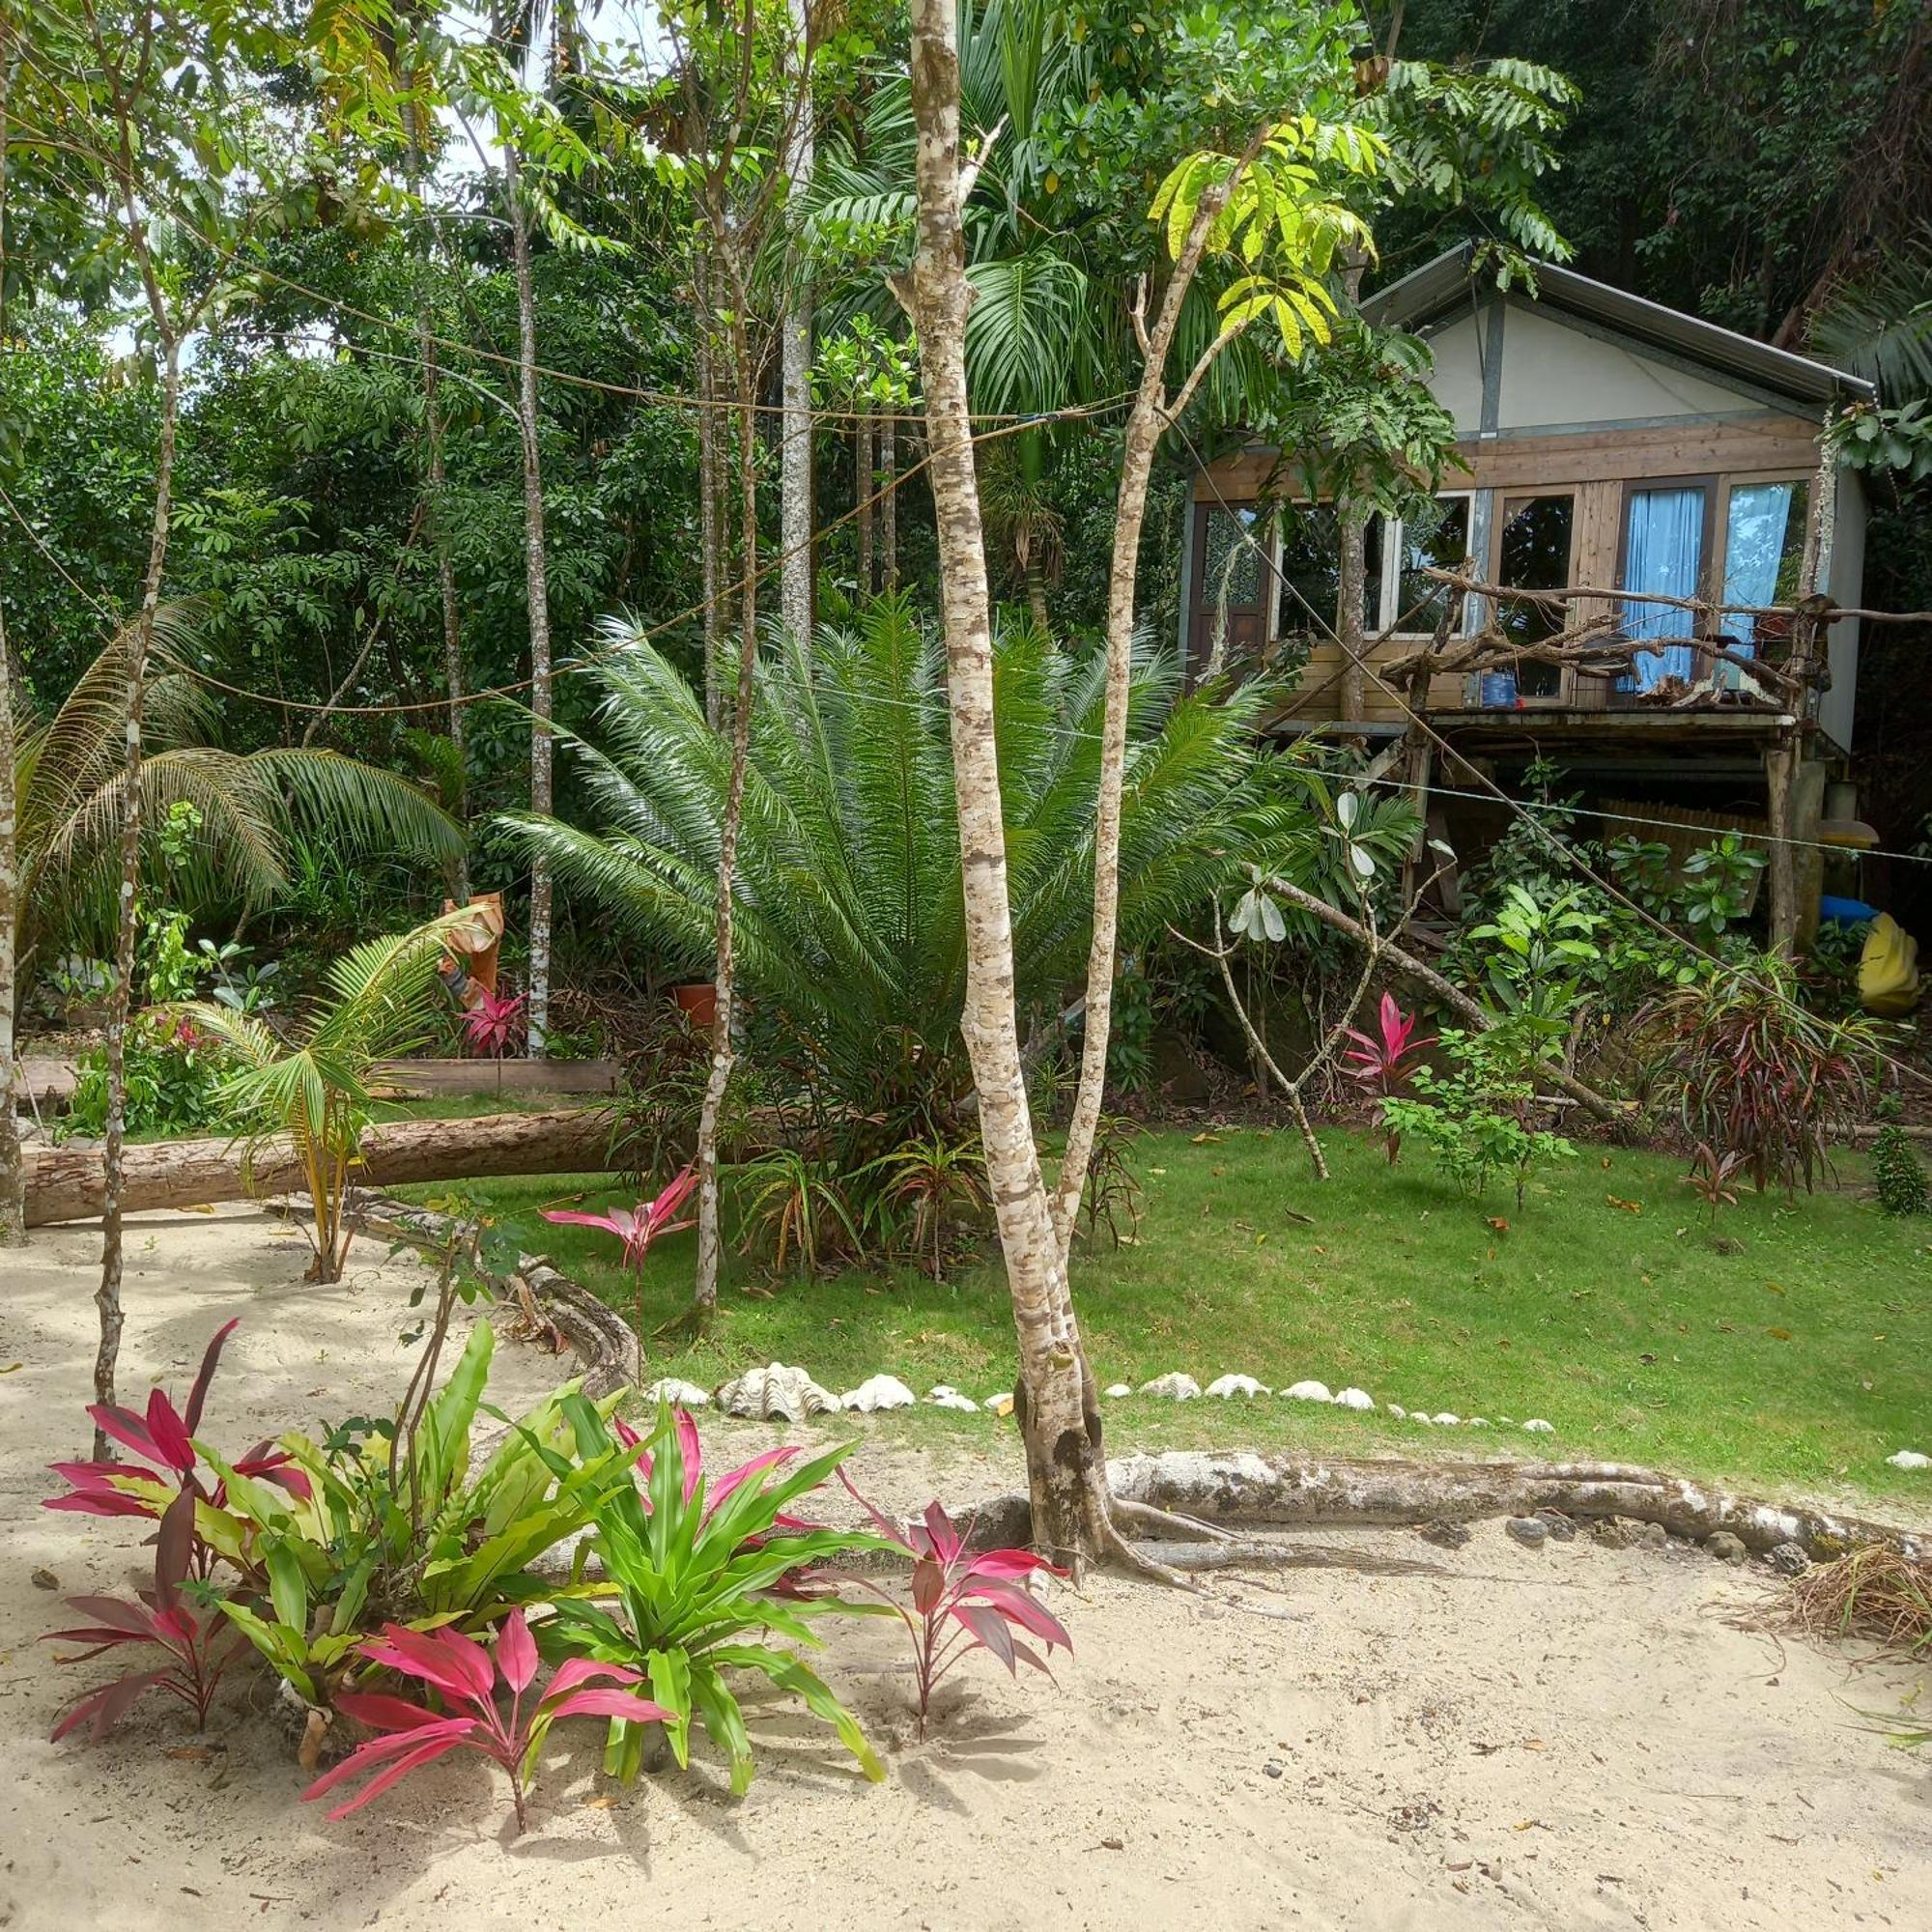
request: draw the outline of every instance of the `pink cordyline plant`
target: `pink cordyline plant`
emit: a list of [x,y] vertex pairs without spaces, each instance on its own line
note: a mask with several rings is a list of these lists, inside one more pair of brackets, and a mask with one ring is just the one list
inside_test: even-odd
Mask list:
[[[1346,1029],[1347,1037],[1354,1043],[1342,1055],[1348,1073],[1368,1094],[1381,1098],[1398,1094],[1408,1087],[1426,1050],[1437,1041],[1435,1035],[1416,1037],[1417,1017],[1404,1014],[1392,996],[1384,991],[1378,1006],[1378,1038],[1354,1028]],[[1399,1153],[1401,1135],[1385,1129],[1384,1142],[1390,1165],[1395,1164]]]
[[[642,1681],[638,1671],[576,1657],[558,1666],[541,1698],[526,1711],[525,1700],[537,1673],[538,1653],[521,1610],[513,1610],[498,1631],[494,1655],[473,1639],[446,1627],[427,1633],[389,1623],[383,1637],[357,1646],[368,1659],[428,1685],[447,1704],[466,1708],[469,1715],[444,1715],[394,1695],[345,1691],[335,1698],[336,1709],[384,1734],[369,1741],[313,1783],[303,1797],[313,1801],[371,1770],[377,1774],[327,1815],[333,1822],[357,1809],[416,1769],[457,1749],[475,1749],[502,1767],[509,1776],[518,1831],[526,1824],[526,1800],[534,1768],[552,1725],[562,1717],[588,1716],[633,1722],[668,1721],[668,1712],[629,1688]],[[497,1702],[497,1675],[511,1694],[507,1713]]]
[[500,994],[477,986],[475,1004],[466,1008],[461,1018],[469,1045],[478,1054],[498,1060],[511,1053],[526,1036],[527,996]]
[[884,1537],[913,1559],[911,1610],[861,1576],[850,1579],[881,1598],[903,1620],[913,1645],[920,1737],[924,1738],[931,1699],[940,1682],[956,1662],[976,1649],[987,1649],[1016,1677],[1020,1661],[1051,1678],[1049,1665],[1017,1632],[1039,1638],[1049,1653],[1057,1646],[1071,1655],[1070,1639],[1062,1625],[1026,1587],[1025,1579],[1038,1571],[1064,1577],[1067,1573],[1028,1549],[1010,1548],[975,1552],[969,1548],[974,1523],[961,1533],[938,1500],[928,1504],[922,1519],[899,1525],[860,1494],[841,1467],[839,1479]]
[[677,1221],[673,1219],[697,1185],[695,1168],[687,1167],[652,1200],[630,1208],[612,1208],[597,1214],[579,1210],[544,1210],[544,1219],[553,1223],[600,1228],[617,1236],[623,1245],[622,1266],[640,1269],[652,1242],[660,1236],[683,1231],[696,1224],[691,1220]]
[[616,1236],[623,1244],[622,1265],[636,1272],[636,1324],[639,1377],[642,1371],[644,1321],[642,1267],[652,1242],[660,1236],[681,1232],[695,1225],[695,1221],[673,1219],[697,1185],[696,1170],[688,1165],[652,1200],[630,1208],[613,1208],[598,1214],[576,1210],[544,1210],[544,1218],[552,1223],[600,1228]]
[[[157,1386],[150,1391],[145,1413],[112,1404],[88,1406],[100,1439],[111,1438],[155,1468],[108,1460],[56,1463],[50,1467],[73,1487],[70,1492],[44,1499],[45,1508],[106,1517],[160,1517],[178,1492],[186,1491],[221,1508],[227,1503],[224,1480],[206,1490],[198,1474],[199,1458],[192,1439],[199,1431],[206,1399],[224,1343],[240,1321],[238,1317],[220,1327],[209,1344],[184,1408],[178,1410],[165,1391]],[[239,1476],[275,1483],[302,1501],[311,1495],[310,1480],[286,1452],[264,1439],[231,1464]],[[197,1574],[205,1574],[209,1553],[196,1542]]]

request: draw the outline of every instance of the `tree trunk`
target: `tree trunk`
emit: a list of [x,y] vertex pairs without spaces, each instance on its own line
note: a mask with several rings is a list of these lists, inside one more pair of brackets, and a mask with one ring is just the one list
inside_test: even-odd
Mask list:
[[1343,659],[1338,706],[1343,721],[1359,722],[1365,716],[1366,675],[1364,661],[1366,627],[1366,536],[1369,513],[1366,506],[1350,499],[1342,505],[1340,524],[1340,547],[1337,634]]
[[[447,696],[447,733],[454,751],[455,793],[444,803],[460,824],[467,818],[465,683],[460,612],[446,503],[446,474],[440,395],[440,371],[432,310],[426,290],[417,291],[416,330],[422,387],[429,514],[437,565]],[[420,198],[424,173],[423,149],[414,102],[405,103],[406,161],[412,193]],[[466,855],[459,854],[451,863],[448,877],[451,897],[461,904],[469,897]]]
[[1037,542],[1029,542],[1023,563],[1024,579],[1032,623],[1042,639],[1050,643],[1052,639],[1050,616],[1046,596],[1046,578],[1039,546]]
[[697,1131],[696,1156],[698,1179],[698,1244],[694,1311],[701,1323],[716,1308],[722,1250],[718,1138],[721,1116],[734,1062],[734,1009],[733,893],[751,734],[757,639],[757,531],[755,383],[748,330],[746,268],[720,185],[714,187],[710,211],[721,262],[730,279],[732,303],[729,336],[737,392],[739,497],[742,558],[739,613],[739,653],[731,714],[731,760],[720,843],[716,905],[715,1004],[710,1065]]
[[[106,1027],[107,1096],[101,1161],[102,1265],[96,1297],[99,1333],[94,1378],[97,1405],[114,1404],[115,1375],[122,1327],[123,1231],[127,1087],[126,1038],[131,1006],[137,935],[142,819],[142,728],[147,665],[155,631],[171,527],[172,490],[179,401],[179,344],[165,324],[165,312],[156,293],[153,305],[156,325],[164,329],[162,387],[156,468],[156,491],[149,556],[127,676],[120,885],[115,973]],[[105,1435],[97,1427],[95,1444],[97,1461],[108,1455]]]
[[[781,324],[781,613],[785,630],[810,649],[813,611],[814,562],[813,551],[812,422],[810,403],[812,304],[810,290],[794,272]],[[783,159],[788,188],[786,221],[796,231],[796,206],[810,186],[816,158],[807,0],[787,0],[791,35],[800,64],[797,97],[791,104]]]
[[1093,918],[1084,1005],[1082,1061],[1066,1139],[1052,1201],[1053,1223],[1064,1263],[1070,1249],[1103,1100],[1117,955],[1121,815],[1131,678],[1139,552],[1151,474],[1160,437],[1206,373],[1221,342],[1210,345],[1185,382],[1177,403],[1169,402],[1165,367],[1184,301],[1227,193],[1204,193],[1165,290],[1151,333],[1143,335],[1144,369],[1124,434],[1109,583],[1106,676],[1096,806]]
[[861,400],[857,410],[854,436],[854,462],[857,542],[857,592],[862,600],[875,593],[874,511],[872,497],[877,488],[873,452],[874,427],[869,404]]
[[964,337],[969,301],[961,213],[956,0],[912,0],[910,72],[917,143],[918,242],[906,298],[920,346],[936,526],[963,889],[967,974],[962,1028],[976,1081],[984,1151],[1020,1347],[1015,1414],[1025,1447],[1035,1544],[1058,1560],[1074,1565],[1111,1547],[1098,1418],[1033,1133],[1015,1011],[1011,925],[994,718],[990,604],[965,374]]
[[[5,624],[4,598],[0,596],[0,1247],[21,1246],[25,1241],[24,1183],[15,1088],[16,942],[19,914],[16,760],[12,672]],[[0,343],[7,341],[7,141],[12,71],[11,27],[0,21]],[[4,592],[6,548],[0,545],[0,592]]]
[[[513,146],[505,149],[505,173],[511,221],[519,314],[519,405],[526,522],[526,568],[531,675],[530,707],[533,715],[530,760],[530,810],[546,815],[554,810],[554,745],[549,726],[553,706],[551,642],[547,577],[547,552],[539,441],[537,355],[528,212],[521,191],[522,163]],[[540,851],[532,856],[530,882],[526,1024],[528,1058],[546,1058],[551,955],[553,889],[549,859]]]
[[897,473],[896,414],[890,411],[881,415],[878,426],[879,455],[876,487],[879,493],[879,582],[888,593],[896,589],[898,581],[896,543],[896,495]]
[[722,728],[723,714],[719,671],[721,603],[724,585],[719,435],[716,406],[720,389],[716,378],[710,262],[700,251],[694,260],[694,298],[697,325],[695,340],[695,363],[699,406],[697,410],[699,526],[701,554],[703,683],[705,717],[712,729]]
[[[369,1126],[362,1135],[363,1164],[356,1172],[358,1181],[383,1186],[513,1175],[596,1173],[606,1168],[616,1116],[601,1107],[450,1120],[407,1121]],[[250,1149],[233,1136],[137,1145],[124,1151],[121,1208],[136,1212],[262,1197],[306,1188],[308,1172],[292,1143],[278,1135]],[[99,1150],[71,1145],[36,1150],[26,1163],[26,1222],[30,1227],[88,1218],[103,1212],[106,1180]]]

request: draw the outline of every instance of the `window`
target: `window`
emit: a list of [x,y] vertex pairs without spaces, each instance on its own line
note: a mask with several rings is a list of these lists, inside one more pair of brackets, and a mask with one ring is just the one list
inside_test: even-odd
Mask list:
[[[1312,631],[1323,639],[1339,625],[1341,518],[1332,502],[1285,504],[1279,512],[1277,635]],[[1365,531],[1364,627],[1370,637],[1378,629],[1378,612],[1383,569],[1384,520],[1372,517]]]
[[1378,630],[1397,629],[1406,634],[1433,632],[1448,591],[1444,585],[1423,574],[1428,568],[1457,569],[1470,558],[1471,497],[1466,494],[1438,496],[1428,509],[1407,518],[1395,526],[1397,539]]
[[[1696,597],[1703,568],[1708,490],[1702,481],[1629,490],[1627,495],[1621,588],[1680,598]],[[1639,652],[1632,660],[1634,690],[1650,691],[1666,676],[1689,680],[1693,676],[1692,613],[1669,604],[1627,602],[1622,618],[1626,633],[1632,639],[1659,639],[1659,649]]]
[[[1567,493],[1503,497],[1497,536],[1496,582],[1504,587],[1521,590],[1558,590],[1569,585],[1575,516],[1575,495]],[[1486,705],[1559,698],[1563,676],[1559,666],[1527,662],[1514,670],[1485,672],[1479,700]],[[1531,646],[1556,635],[1565,627],[1566,608],[1555,600],[1546,604],[1512,600],[1502,604],[1495,614],[1496,626],[1515,643]]]
[[[1749,606],[1788,605],[1795,602],[1806,533],[1808,490],[1804,479],[1735,484],[1730,488],[1726,516],[1723,603]],[[1755,618],[1742,612],[1725,612],[1719,627],[1733,648],[1748,653],[1775,631],[1780,635],[1789,620]]]

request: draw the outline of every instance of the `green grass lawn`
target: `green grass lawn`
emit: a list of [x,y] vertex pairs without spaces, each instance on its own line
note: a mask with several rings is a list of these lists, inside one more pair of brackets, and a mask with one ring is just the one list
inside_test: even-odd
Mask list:
[[[1202,1381],[1236,1370],[1278,1388],[1307,1377],[1417,1409],[1551,1420],[1555,1435],[1440,1429],[1289,1401],[1175,1405],[1143,1398],[1111,1406],[1112,1444],[1563,1454],[1631,1460],[1781,1492],[1851,1487],[1932,1511],[1932,1483],[1884,1463],[1896,1448],[1932,1446],[1932,1221],[1887,1221],[1863,1193],[1861,1164],[1846,1162],[1840,1190],[1796,1200],[1747,1195],[1710,1226],[1673,1159],[1585,1146],[1581,1159],[1533,1189],[1520,1213],[1506,1187],[1476,1205],[1458,1196],[1421,1155],[1392,1170],[1358,1138],[1325,1135],[1334,1179],[1314,1184],[1293,1135],[1230,1127],[1202,1138],[1168,1130],[1139,1143],[1148,1208],[1137,1245],[1076,1250],[1075,1298],[1098,1381],[1135,1383],[1176,1368]],[[745,1365],[775,1358],[805,1366],[835,1391],[887,1370],[922,1392],[941,1380],[980,1396],[1010,1381],[1013,1335],[1000,1269],[981,1261],[942,1286],[911,1271],[772,1284],[733,1261],[715,1332],[692,1347],[656,1353],[654,1368],[710,1385]],[[616,1243],[599,1232],[543,1224],[543,1206],[602,1206],[619,1198],[606,1176],[474,1182],[464,1192],[524,1225],[525,1243],[628,1313],[637,1284],[612,1266]],[[679,1312],[690,1294],[693,1236],[678,1236],[652,1257],[641,1283],[647,1329]],[[988,1429],[986,1419],[923,1410],[889,1422],[926,1434]]]

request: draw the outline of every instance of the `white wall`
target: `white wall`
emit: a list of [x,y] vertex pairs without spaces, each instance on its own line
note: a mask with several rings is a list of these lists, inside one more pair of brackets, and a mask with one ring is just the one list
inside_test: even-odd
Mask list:
[[1763,404],[1717,380],[1690,373],[1572,326],[1558,313],[1513,300],[1506,308],[1498,425],[1502,429],[1550,429],[1686,416],[1730,415],[1761,410]]
[[[1851,606],[1861,605],[1866,513],[1862,477],[1852,469],[1839,470],[1833,546],[1825,587],[1835,603]],[[1831,628],[1827,645],[1832,686],[1819,700],[1819,724],[1842,750],[1852,747],[1861,623],[1856,617],[1837,620]]]

